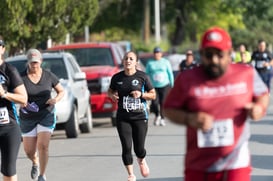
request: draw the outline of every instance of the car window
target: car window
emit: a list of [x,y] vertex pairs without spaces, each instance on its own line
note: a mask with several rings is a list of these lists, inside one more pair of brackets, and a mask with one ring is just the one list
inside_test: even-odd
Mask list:
[[103,65],[107,65],[114,66],[114,63],[112,57],[110,48],[80,48],[76,49],[72,49],[66,50],[72,53],[76,58],[80,66],[86,66]]
[[54,73],[59,79],[63,78],[64,79],[68,79],[68,77],[66,67],[64,63],[63,58],[44,58],[43,61],[42,66],[43,68],[48,70]]
[[114,45],[113,48],[113,53],[114,53],[117,60],[116,60],[118,65],[122,65],[122,59],[125,54],[125,52],[120,45],[116,44],[118,45]]
[[18,72],[21,73],[26,70],[27,66],[27,60],[20,60],[16,61],[11,61],[7,63],[14,65],[13,66],[17,68]]

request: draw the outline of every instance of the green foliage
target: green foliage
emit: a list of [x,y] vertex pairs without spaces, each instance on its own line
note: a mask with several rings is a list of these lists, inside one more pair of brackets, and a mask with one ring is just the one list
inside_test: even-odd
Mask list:
[[19,0],[15,1],[9,0],[3,0],[0,4],[1,11],[0,14],[4,20],[0,29],[2,35],[3,35],[9,46],[21,49],[27,49],[31,47],[37,47],[40,43],[45,43],[49,36],[57,42],[64,40],[66,33],[70,32],[73,36],[82,33],[84,26],[91,26],[97,14],[99,9],[97,0],[83,0],[77,1],[77,6],[74,0]]
[[[79,37],[84,37],[84,27],[89,25],[91,34],[91,40],[96,41],[111,41],[126,40],[131,41],[136,50],[147,51],[152,51],[153,47],[157,44],[154,39],[154,18],[154,0],[149,0],[150,10],[150,40],[144,42],[144,10],[148,7],[144,7],[144,0],[36,0],[2,0],[0,4],[1,9],[0,14],[2,18],[0,32],[11,48],[26,49],[30,47],[35,47],[48,39],[49,35],[57,43],[65,41],[66,34],[70,33],[73,42]],[[175,46],[181,53],[190,48],[198,49],[199,40],[204,30],[212,26],[220,26],[229,31],[232,37],[235,49],[239,43],[243,43],[247,44],[250,50],[256,49],[258,39],[265,39],[270,45],[273,41],[271,23],[273,19],[273,1],[269,0],[257,0],[253,1],[237,0],[196,0],[192,1],[188,0],[160,0],[161,4],[161,23],[162,41],[158,44],[165,50],[173,48],[173,40],[178,40],[179,44]]]

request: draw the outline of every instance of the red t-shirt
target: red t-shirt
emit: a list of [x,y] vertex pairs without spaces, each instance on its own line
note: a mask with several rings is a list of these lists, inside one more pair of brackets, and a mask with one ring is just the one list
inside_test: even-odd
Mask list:
[[210,140],[214,142],[206,142],[206,134],[202,134],[202,131],[191,127],[187,127],[187,143],[185,164],[187,169],[194,170],[207,171],[211,172],[245,167],[249,166],[250,162],[248,147],[248,140],[250,135],[249,126],[247,119],[247,113],[244,107],[247,103],[252,102],[255,97],[269,92],[255,70],[250,66],[242,64],[230,64],[225,74],[217,79],[210,79],[204,71],[202,66],[180,73],[176,79],[173,87],[166,98],[163,108],[173,108],[186,110],[192,112],[197,112],[201,111],[211,114],[214,118],[214,133],[210,135]]

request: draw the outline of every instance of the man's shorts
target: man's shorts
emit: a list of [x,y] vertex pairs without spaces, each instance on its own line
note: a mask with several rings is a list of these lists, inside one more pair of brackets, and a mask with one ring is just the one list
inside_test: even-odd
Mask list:
[[44,118],[38,120],[22,119],[20,117],[20,125],[21,131],[23,136],[29,135],[36,136],[37,134],[38,133],[42,131],[47,131],[52,133],[55,128],[56,124],[56,114],[54,110],[52,112],[47,114]]

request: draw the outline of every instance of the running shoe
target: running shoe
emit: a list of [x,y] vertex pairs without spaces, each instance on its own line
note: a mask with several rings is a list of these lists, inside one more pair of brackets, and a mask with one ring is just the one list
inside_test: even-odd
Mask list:
[[36,180],[39,174],[39,166],[37,165],[33,165],[31,169],[31,178],[34,180]]
[[161,117],[160,116],[156,116],[158,117],[155,117],[154,124],[155,126],[159,126],[160,124]]
[[161,119],[160,122],[160,126],[166,126],[165,120],[163,119]]
[[46,181],[46,180],[45,176],[40,175],[38,178],[38,181]]
[[134,175],[129,175],[128,177],[128,181],[136,181],[136,176]]
[[143,159],[138,158],[137,160],[140,168],[141,173],[143,177],[148,177],[149,173],[149,168],[144,157]]

